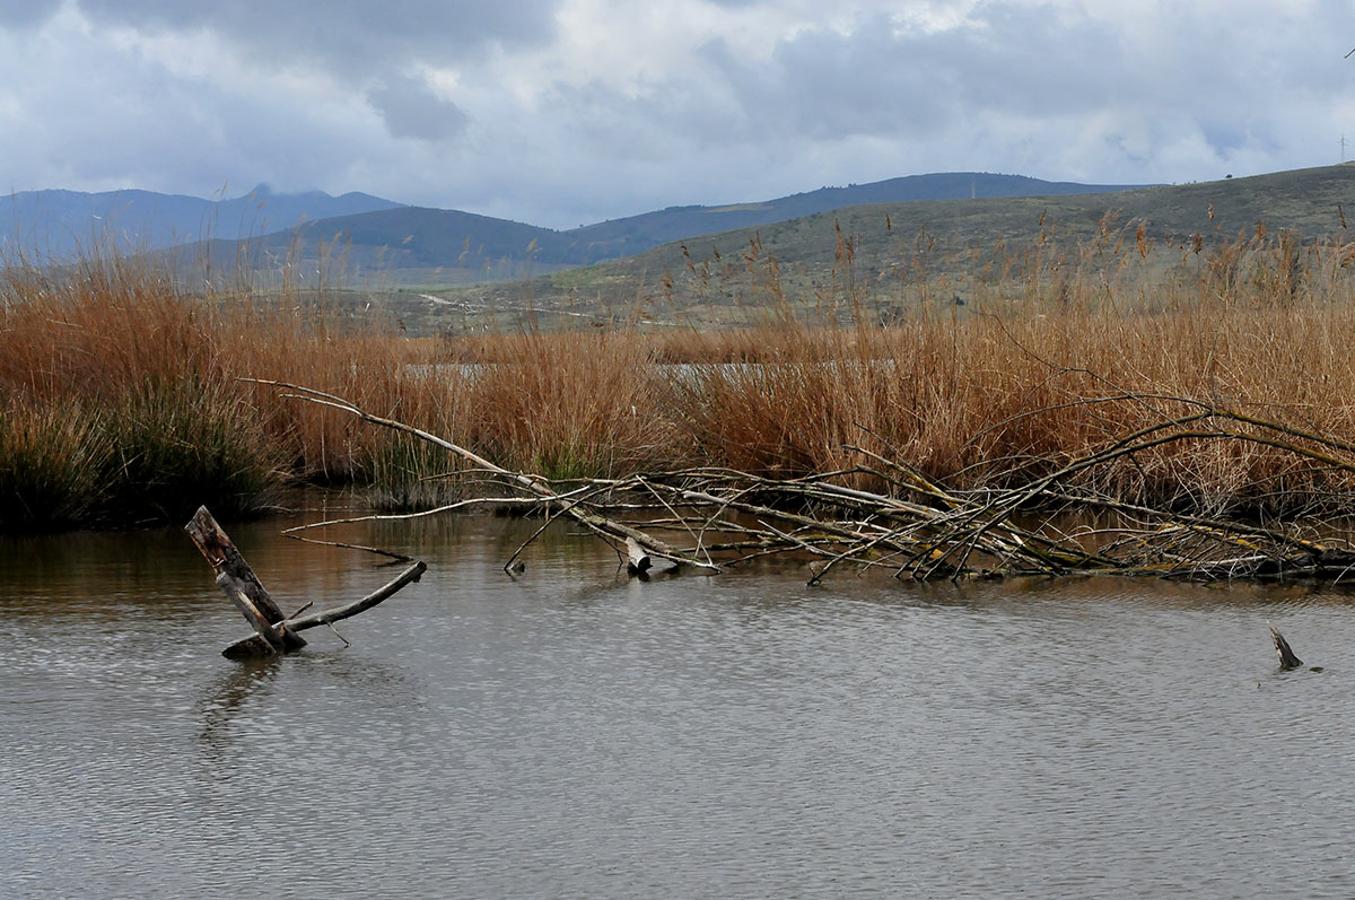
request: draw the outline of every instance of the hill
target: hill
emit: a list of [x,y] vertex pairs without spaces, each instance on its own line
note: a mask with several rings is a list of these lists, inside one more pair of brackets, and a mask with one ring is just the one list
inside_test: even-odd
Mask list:
[[135,190],[89,193],[61,190],[20,191],[0,198],[0,252],[23,251],[44,258],[63,259],[87,247],[110,243],[121,249],[142,250],[164,248],[209,237],[230,240],[287,229],[305,221],[397,208],[400,204],[367,194],[352,192],[336,197],[317,191],[294,194],[275,194],[264,184],[242,196],[219,200]]
[[443,284],[516,278],[555,270],[571,264],[573,243],[559,232],[522,223],[458,211],[415,207],[401,207],[356,215],[335,217],[306,223],[292,229],[235,241],[215,240],[205,244],[184,245],[164,251],[182,272],[207,260],[218,271],[233,272],[242,267],[260,274],[278,270],[286,260],[306,260],[308,270],[324,263],[337,278],[392,280],[407,284],[429,282]]
[[1131,190],[1143,186],[1082,184],[1069,182],[1052,182],[1019,175],[958,172],[906,176],[872,183],[824,188],[765,201],[714,206],[682,206],[600,223],[567,232],[582,244],[577,253],[579,260],[591,262],[630,255],[682,238],[767,225],[851,206],[933,200],[950,200],[1094,194]]
[[1197,233],[1203,243],[1215,244],[1254,232],[1260,222],[1272,233],[1287,229],[1305,239],[1347,234],[1345,215],[1355,224],[1355,166],[1332,166],[1194,184],[1154,187],[1105,194],[866,204],[752,228],[745,228],[668,243],[632,257],[523,282],[445,292],[443,299],[473,310],[514,309],[529,303],[534,309],[612,309],[659,303],[708,321],[713,307],[758,301],[755,282],[766,277],[773,259],[780,288],[800,301],[811,302],[836,280],[848,278],[871,292],[899,294],[904,283],[947,277],[957,295],[965,292],[966,279],[993,277],[993,268],[1014,262],[1019,270],[1037,244],[1046,257],[1090,252],[1100,238],[1104,251],[1136,249],[1140,224],[1145,246],[1165,266],[1188,251]]

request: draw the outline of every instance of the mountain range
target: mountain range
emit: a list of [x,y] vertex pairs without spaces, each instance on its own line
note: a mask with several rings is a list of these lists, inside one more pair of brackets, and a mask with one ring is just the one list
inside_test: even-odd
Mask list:
[[398,208],[398,203],[362,193],[347,193],[336,197],[317,191],[292,194],[274,192],[262,183],[242,196],[216,200],[138,190],[121,190],[93,193],[58,190],[23,191],[0,197],[0,251],[21,250],[38,258],[59,260],[96,247],[110,247],[122,251],[155,250],[210,238],[239,239],[290,229],[306,221]]
[[[113,221],[120,246],[146,248],[190,278],[199,279],[205,262],[232,279],[244,273],[266,288],[281,274],[305,284],[318,272],[326,283],[356,288],[345,301],[355,312],[387,309],[415,334],[470,327],[501,312],[548,310],[569,321],[653,303],[696,321],[722,321],[724,311],[757,300],[771,271],[786,295],[810,302],[845,276],[873,291],[899,291],[900,283],[941,278],[960,299],[970,280],[987,278],[1028,254],[1062,254],[1073,263],[1089,254],[1149,251],[1150,264],[1171,267],[1200,246],[1283,229],[1305,240],[1327,237],[1346,242],[1348,209],[1355,210],[1355,166],[1340,165],[1178,185],[1090,185],[975,173],[932,174],[819,190],[753,203],[672,207],[562,231],[459,211],[405,206],[372,195],[274,194],[263,188],[224,202],[129,191],[90,195],[51,191],[0,198],[0,256],[39,232],[98,235],[96,222]],[[219,237],[166,247],[162,246],[193,228]],[[265,232],[273,220],[291,221],[291,227]]]

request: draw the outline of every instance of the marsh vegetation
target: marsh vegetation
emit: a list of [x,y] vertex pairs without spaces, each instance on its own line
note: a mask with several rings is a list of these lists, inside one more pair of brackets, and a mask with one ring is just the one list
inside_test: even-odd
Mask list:
[[[724,330],[627,325],[554,332],[510,316],[494,334],[413,339],[376,320],[357,326],[330,308],[323,290],[192,292],[147,261],[100,254],[60,270],[13,264],[0,272],[0,527],[10,530],[181,519],[203,502],[227,517],[264,509],[286,483],[312,482],[369,487],[377,504],[408,509],[462,494],[467,478],[444,478],[457,464],[418,443],[239,378],[252,377],[298,383],[343,396],[367,410],[449,436],[507,467],[554,479],[612,477],[697,466],[728,468],[759,477],[789,478],[840,471],[883,457],[957,490],[996,488],[1051,470],[1150,424],[1180,415],[1183,398],[1355,446],[1355,377],[1347,353],[1355,338],[1351,272],[1355,245],[1258,231],[1230,243],[1188,246],[1165,268],[1131,228],[1061,252],[1023,252],[1000,279],[973,280],[964,307],[939,294],[935,278],[919,278],[884,321],[850,273],[850,245],[839,246],[840,278],[811,306],[793,303],[769,256],[755,260],[765,299],[759,324]],[[1262,442],[1182,439],[1142,450],[1083,476],[1100,496],[1185,511],[1288,517],[1343,512],[1355,491],[1351,468]],[[889,481],[856,473],[854,484],[889,494]]]

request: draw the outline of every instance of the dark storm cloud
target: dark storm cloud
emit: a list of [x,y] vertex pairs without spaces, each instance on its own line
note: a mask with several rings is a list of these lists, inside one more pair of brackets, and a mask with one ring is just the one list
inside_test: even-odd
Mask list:
[[368,102],[380,113],[388,131],[392,137],[437,141],[453,138],[461,134],[467,125],[467,116],[456,104],[439,96],[423,80],[404,77],[385,78],[367,93]]
[[365,0],[109,0],[76,0],[79,10],[98,23],[130,27],[142,30],[209,31],[279,65],[292,65],[298,56],[322,62],[335,73],[361,75],[418,60],[441,61],[464,59],[493,44],[516,46],[546,41],[553,35],[556,0],[390,0],[375,3]]

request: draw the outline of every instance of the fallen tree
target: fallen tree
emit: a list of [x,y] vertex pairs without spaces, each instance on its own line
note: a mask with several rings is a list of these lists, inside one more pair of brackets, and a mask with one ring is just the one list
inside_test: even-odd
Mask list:
[[[540,509],[547,522],[507,560],[506,570],[554,518],[567,517],[607,542],[632,574],[645,574],[656,558],[709,573],[777,554],[812,559],[810,583],[818,583],[842,565],[889,570],[897,577],[920,580],[1065,575],[1147,576],[1202,581],[1230,579],[1309,579],[1338,582],[1355,570],[1355,552],[1349,543],[1291,522],[1273,525],[1134,504],[1110,498],[1088,487],[1088,474],[1144,452],[1181,442],[1254,444],[1276,449],[1314,466],[1355,473],[1355,446],[1332,437],[1188,398],[1141,395],[1141,399],[1175,407],[1178,411],[1077,458],[1049,462],[1036,474],[1006,473],[1004,489],[956,490],[926,476],[902,460],[858,447],[848,447],[861,462],[835,471],[780,479],[718,467],[555,482],[531,473],[511,471],[446,438],[370,412],[343,398],[294,384],[256,380],[285,391],[286,396],[334,408],[372,424],[415,436],[463,460],[504,488],[503,495],[471,497],[421,513],[329,520],[296,527],[292,532],[360,521],[411,518],[469,507],[501,504]],[[1088,524],[1085,515],[1064,526],[1066,511],[1111,516],[1110,523]],[[865,482],[887,485],[887,490],[864,490]]]

